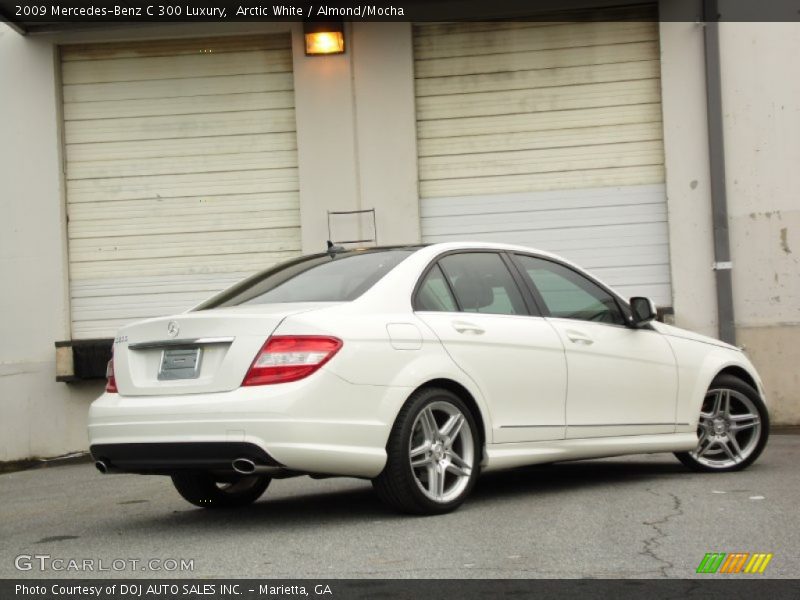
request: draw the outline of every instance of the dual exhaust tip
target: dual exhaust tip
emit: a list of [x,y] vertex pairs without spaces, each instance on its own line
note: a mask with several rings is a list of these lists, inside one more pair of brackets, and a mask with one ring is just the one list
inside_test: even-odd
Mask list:
[[[281,469],[271,466],[258,465],[250,459],[241,457],[232,461],[231,466],[236,473],[243,475],[251,475],[261,473],[273,473]],[[102,460],[97,460],[94,465],[100,473],[107,474],[112,470],[108,463]]]

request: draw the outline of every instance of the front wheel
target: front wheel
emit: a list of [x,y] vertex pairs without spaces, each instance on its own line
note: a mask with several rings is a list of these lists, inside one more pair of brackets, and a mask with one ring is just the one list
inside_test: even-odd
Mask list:
[[195,506],[212,509],[241,507],[255,502],[264,492],[271,481],[270,477],[262,475],[236,476],[227,477],[217,476],[205,472],[187,471],[173,474],[172,479],[174,485],[179,494],[186,500]]
[[767,443],[769,432],[769,416],[766,408],[757,391],[738,378],[728,375],[721,375],[714,380],[704,398],[698,423],[698,445],[693,451],[676,453],[676,457],[685,465],[693,470],[705,472],[726,472],[744,469],[757,459]]
[[429,387],[413,394],[400,411],[387,444],[387,463],[383,471],[372,483],[380,498],[390,506],[402,512],[417,514],[440,514],[454,510],[464,501],[474,485],[479,471],[480,457],[479,434],[474,417],[465,402],[447,390]]

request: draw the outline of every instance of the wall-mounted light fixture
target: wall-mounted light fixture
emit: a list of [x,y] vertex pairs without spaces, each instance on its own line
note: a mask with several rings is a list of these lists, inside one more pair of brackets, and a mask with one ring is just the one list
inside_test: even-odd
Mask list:
[[343,22],[304,22],[305,54],[309,56],[336,54],[340,54],[345,52],[345,43]]

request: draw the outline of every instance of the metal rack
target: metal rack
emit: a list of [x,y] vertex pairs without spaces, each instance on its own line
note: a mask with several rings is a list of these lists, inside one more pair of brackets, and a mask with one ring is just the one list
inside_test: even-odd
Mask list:
[[[377,240],[376,213],[375,208],[368,209],[345,211],[327,211],[328,239],[335,244],[355,244],[372,243],[377,245]],[[335,240],[332,231],[332,217],[361,215],[371,213],[373,230],[373,237],[369,238],[348,240]]]

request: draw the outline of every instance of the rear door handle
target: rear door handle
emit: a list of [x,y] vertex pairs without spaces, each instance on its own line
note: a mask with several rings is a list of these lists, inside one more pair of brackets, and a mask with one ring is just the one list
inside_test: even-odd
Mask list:
[[569,340],[574,343],[584,345],[592,345],[595,341],[585,333],[574,330],[567,330],[566,335]]
[[485,330],[478,326],[472,323],[464,321],[453,321],[452,324],[455,330],[460,333],[480,335],[485,333]]

